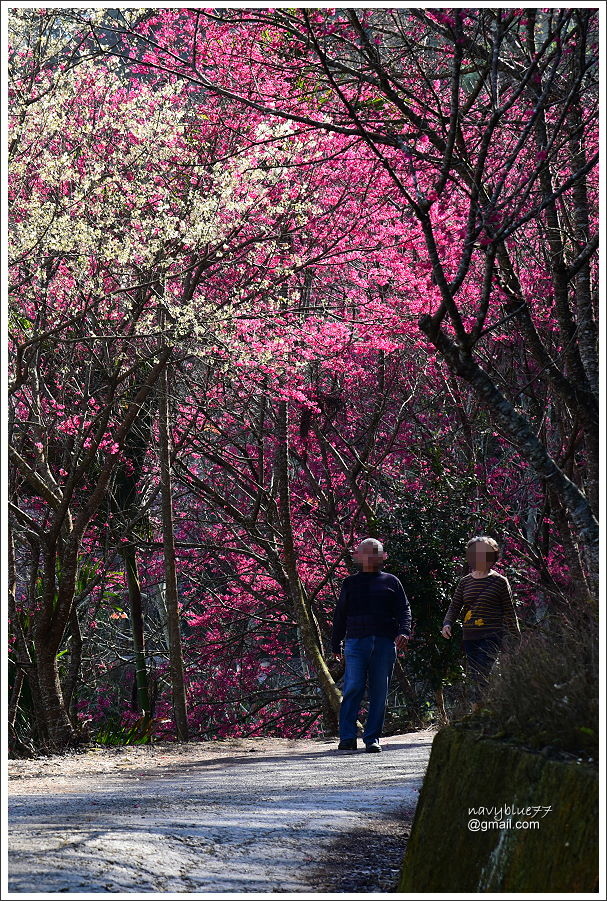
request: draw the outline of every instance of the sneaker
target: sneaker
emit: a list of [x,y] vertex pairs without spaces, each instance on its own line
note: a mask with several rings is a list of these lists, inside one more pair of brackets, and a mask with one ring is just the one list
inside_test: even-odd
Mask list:
[[349,740],[340,740],[337,750],[344,751],[352,751],[357,750],[357,739],[351,739]]
[[366,751],[372,753],[377,753],[382,751],[380,743],[378,739],[366,744]]

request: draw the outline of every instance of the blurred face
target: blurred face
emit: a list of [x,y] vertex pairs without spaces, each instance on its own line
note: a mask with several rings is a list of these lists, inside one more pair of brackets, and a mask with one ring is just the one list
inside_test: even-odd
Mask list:
[[481,571],[489,570],[495,559],[495,550],[488,545],[482,542],[477,542],[467,548],[466,554],[468,563],[471,569]]
[[378,552],[377,548],[373,546],[367,546],[363,545],[358,547],[354,556],[356,561],[364,571],[378,570],[388,555],[383,551]]

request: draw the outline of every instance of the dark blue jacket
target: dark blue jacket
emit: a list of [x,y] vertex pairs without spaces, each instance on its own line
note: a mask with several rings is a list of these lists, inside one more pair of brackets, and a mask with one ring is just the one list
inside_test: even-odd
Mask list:
[[341,644],[344,638],[366,637],[372,635],[382,636],[394,639],[399,634],[410,635],[411,625],[411,613],[409,603],[400,580],[392,574],[380,571],[367,573],[362,571],[348,577],[344,580],[334,614],[332,637],[332,653],[341,654]]

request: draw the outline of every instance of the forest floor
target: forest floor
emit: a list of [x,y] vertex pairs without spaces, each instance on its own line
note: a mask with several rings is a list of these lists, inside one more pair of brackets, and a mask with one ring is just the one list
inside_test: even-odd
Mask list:
[[149,747],[93,748],[73,754],[9,762],[9,889],[10,893],[191,892],[201,893],[390,892],[395,888],[405,846],[435,732],[423,731],[384,738],[382,754],[336,752],[336,741],[268,738],[237,739],[183,745],[163,743]]

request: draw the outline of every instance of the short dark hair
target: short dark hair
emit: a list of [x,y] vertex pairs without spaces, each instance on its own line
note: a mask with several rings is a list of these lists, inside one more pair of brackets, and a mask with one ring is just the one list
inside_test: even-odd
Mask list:
[[490,536],[482,535],[476,535],[467,542],[466,549],[467,549],[472,545],[476,543],[483,543],[488,545],[492,549],[493,553],[489,561],[489,562],[493,563],[498,560],[500,553],[500,548],[498,542]]

